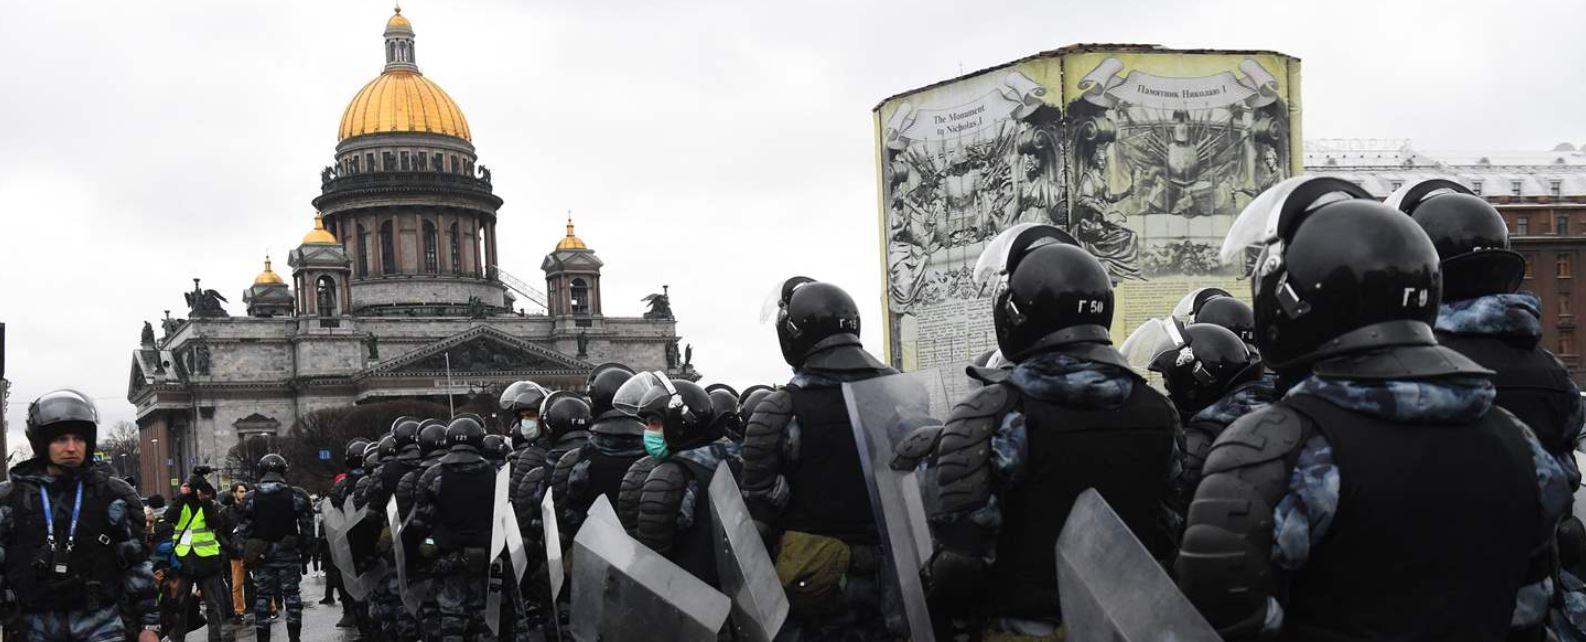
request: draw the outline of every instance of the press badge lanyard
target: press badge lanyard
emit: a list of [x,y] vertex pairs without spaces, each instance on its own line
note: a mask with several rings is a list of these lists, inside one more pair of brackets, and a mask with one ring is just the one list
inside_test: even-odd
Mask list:
[[[76,491],[69,528],[68,538],[66,542],[66,550],[71,551],[74,546],[79,519],[83,492],[83,482],[79,481]],[[47,517],[46,522],[47,539],[52,551],[57,550],[52,507],[49,495],[45,486],[40,484],[39,488],[44,511]]]

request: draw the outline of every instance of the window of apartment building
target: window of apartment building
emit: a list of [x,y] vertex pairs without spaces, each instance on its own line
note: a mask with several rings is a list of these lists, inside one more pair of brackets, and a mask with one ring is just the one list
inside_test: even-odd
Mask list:
[[1562,187],[1562,181],[1557,179],[1549,180],[1549,193],[1552,198],[1556,199],[1561,197]]
[[1568,215],[1557,215],[1555,218],[1555,224],[1554,233],[1561,236],[1568,235],[1569,222]]
[[1522,196],[1522,188],[1523,182],[1520,180],[1512,180],[1510,183],[1510,188],[1511,196],[1518,197]]
[[1518,216],[1514,219],[1515,228],[1514,232],[1516,236],[1525,236],[1529,235],[1529,216]]
[[1571,254],[1559,253],[1556,258],[1556,277],[1561,278],[1572,278]]
[[1559,292],[1557,296],[1558,302],[1558,314],[1561,316],[1572,316],[1572,307],[1571,294],[1568,292]]
[[1481,196],[1483,195],[1483,182],[1479,180],[1472,181],[1472,191],[1474,195]]

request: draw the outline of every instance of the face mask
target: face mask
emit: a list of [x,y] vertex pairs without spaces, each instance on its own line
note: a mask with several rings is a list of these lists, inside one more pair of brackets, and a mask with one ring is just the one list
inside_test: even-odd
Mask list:
[[648,454],[658,460],[665,460],[669,455],[669,451],[663,433],[646,431],[643,436],[644,448]]
[[524,438],[529,441],[534,441],[539,437],[540,432],[537,420],[533,419],[525,419],[520,421],[520,431]]

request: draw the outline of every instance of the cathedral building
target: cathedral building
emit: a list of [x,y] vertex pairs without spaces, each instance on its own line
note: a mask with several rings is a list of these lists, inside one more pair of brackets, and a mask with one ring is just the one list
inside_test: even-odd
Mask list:
[[256,435],[280,436],[308,412],[398,398],[437,401],[492,390],[516,380],[531,379],[551,388],[580,388],[593,365],[612,361],[692,379],[698,377],[679,352],[675,324],[666,295],[648,297],[650,310],[641,317],[605,316],[602,305],[601,258],[576,235],[573,220],[542,262],[545,290],[528,285],[498,269],[497,227],[503,200],[494,194],[492,173],[480,163],[463,110],[417,64],[414,29],[399,9],[385,24],[383,72],[358,91],[342,114],[333,164],[323,170],[315,216],[298,218],[309,230],[287,257],[286,277],[265,257],[262,271],[242,293],[245,316],[232,316],[221,303],[226,297],[194,280],[187,319],[165,317],[161,338],[147,323],[132,360],[128,392],[141,434],[143,492],[169,494],[196,464],[221,468],[229,448]]

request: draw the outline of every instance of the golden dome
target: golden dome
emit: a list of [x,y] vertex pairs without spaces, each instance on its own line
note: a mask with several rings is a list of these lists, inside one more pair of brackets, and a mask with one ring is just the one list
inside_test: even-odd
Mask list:
[[395,14],[387,21],[386,30],[401,29],[406,29],[411,30],[411,24],[406,18],[402,16],[400,7],[395,7]]
[[254,285],[284,285],[283,279],[272,270],[271,261],[267,255],[264,262],[264,270],[255,278]]
[[453,136],[471,141],[471,133],[462,112],[455,102],[437,85],[415,70],[391,69],[365,85],[351,101],[345,111],[340,124],[338,141],[367,134],[402,132],[430,133]]
[[303,244],[340,244],[333,234],[325,228],[322,214],[316,213],[315,220],[315,229],[309,232],[303,239]]
[[587,249],[586,245],[580,238],[575,235],[573,222],[569,214],[566,229],[566,236],[556,245],[556,250],[580,250]]

